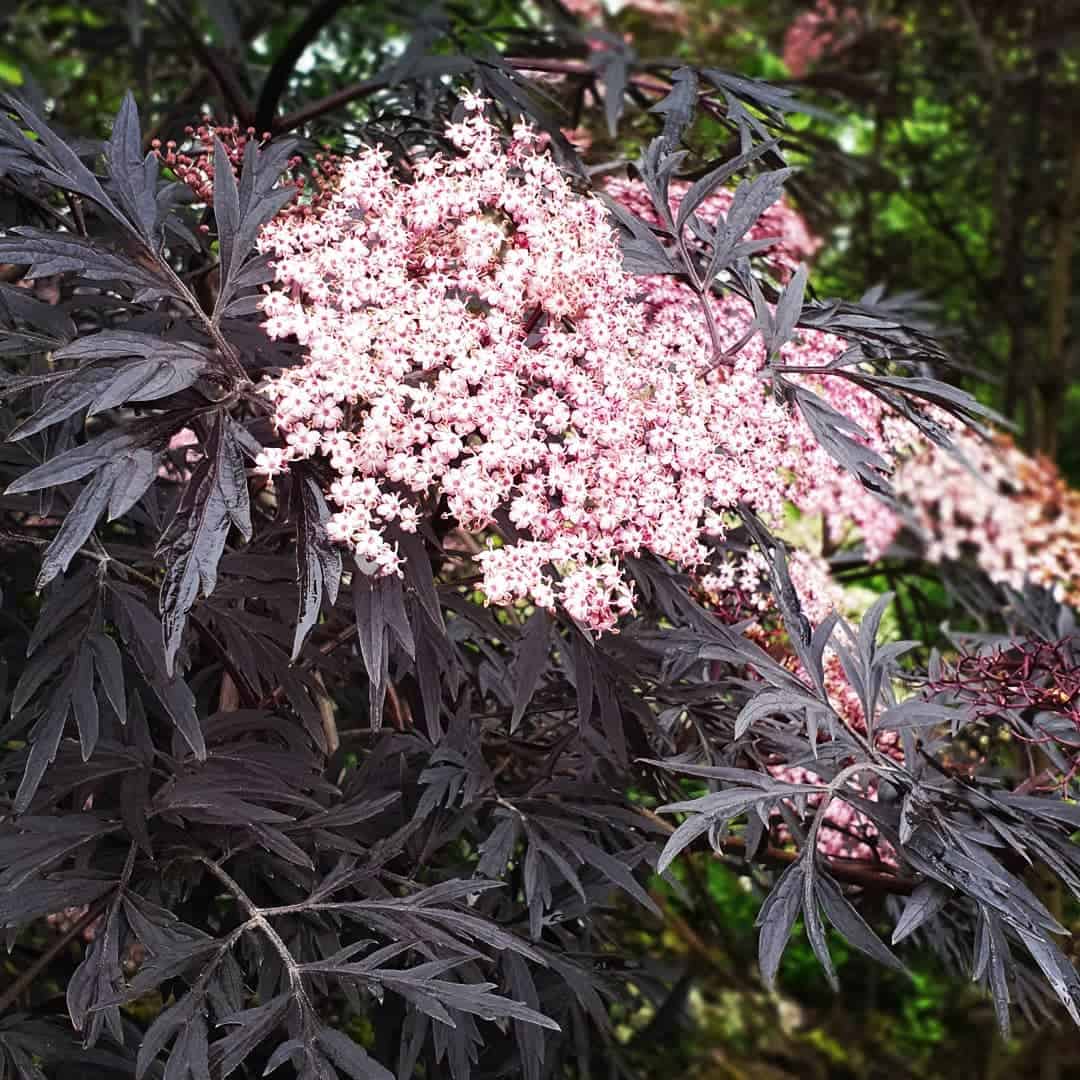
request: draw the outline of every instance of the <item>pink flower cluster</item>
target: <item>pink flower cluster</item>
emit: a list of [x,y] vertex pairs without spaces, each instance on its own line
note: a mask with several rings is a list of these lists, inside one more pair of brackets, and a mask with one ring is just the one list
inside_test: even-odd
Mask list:
[[[806,509],[859,514],[869,500],[821,451],[808,429],[766,391],[760,340],[745,346],[732,368],[709,369],[712,349],[696,297],[674,278],[636,279],[624,270],[615,233],[600,200],[578,194],[541,148],[531,128],[519,127],[509,148],[483,116],[481,99],[469,98],[466,117],[447,132],[461,154],[421,160],[412,183],[399,182],[381,151],[367,151],[342,167],[337,189],[316,217],[277,219],[265,229],[260,245],[273,255],[278,288],[265,297],[266,331],[272,336],[296,335],[307,360],[266,386],[285,445],[262,454],[259,469],[272,476],[296,460],[322,454],[333,469],[331,536],[352,548],[365,572],[394,573],[399,560],[387,530],[411,530],[442,498],[455,522],[471,532],[490,529],[499,513],[518,535],[477,555],[484,594],[495,605],[523,599],[549,609],[557,603],[592,629],[610,629],[635,603],[621,560],[646,550],[687,568],[704,561],[703,534],[723,531],[725,512],[744,502],[774,521],[790,501]],[[826,334],[808,332],[786,351],[790,362],[817,365],[835,357],[843,345]],[[714,313],[727,347],[741,338],[752,320],[748,304],[732,298],[714,300]],[[875,407],[834,379],[822,392],[845,394],[842,406]]]
[[1053,463],[1044,457],[1031,458],[1002,435],[988,443],[970,435],[958,435],[955,441],[963,460],[932,447],[909,459],[897,472],[894,485],[898,494],[911,506],[927,539],[926,556],[932,561],[972,558],[992,580],[1019,589],[1028,581],[1052,590],[1060,600],[1080,597],[1080,493],[1069,488]]
[[[776,609],[768,586],[768,563],[755,547],[742,557],[729,555],[720,562],[711,564],[708,572],[697,578],[696,587],[703,600],[721,613],[730,612],[732,623],[764,614],[776,614]],[[795,547],[788,554],[788,570],[805,615],[815,626],[841,607],[844,593],[833,577],[825,560],[805,549]]]
[[[834,540],[856,533],[865,543],[870,558],[876,557],[889,546],[899,525],[893,512],[881,501],[868,494],[856,477],[837,467],[800,417],[792,417],[785,436],[800,464],[793,482],[782,494],[806,514],[821,514]],[[888,461],[897,449],[907,447],[917,434],[913,426],[890,413],[878,398],[837,377],[806,376],[798,380],[844,415],[855,421],[866,434],[868,445]],[[804,218],[783,197],[763,214],[747,236],[753,240],[776,238],[776,244],[764,250],[760,258],[782,282],[802,263],[814,257],[823,242],[809,231]],[[655,334],[671,341],[697,338],[697,347],[705,349],[706,338],[700,311],[683,285],[668,276],[642,279],[639,292]],[[844,343],[832,335],[804,329],[795,340],[782,348],[783,363],[811,368],[828,366],[844,351]],[[752,306],[731,293],[714,302],[714,315],[723,348],[730,349],[743,338],[753,321]],[[606,192],[646,221],[659,226],[659,218],[643,183],[615,178],[607,183]],[[734,192],[723,187],[705,198],[694,213],[710,230],[731,207]],[[761,340],[756,338],[744,346],[739,358],[760,370],[766,360]],[[676,181],[669,186],[672,209],[677,210],[690,185]]]
[[851,28],[858,28],[861,21],[859,11],[850,7],[838,9],[832,0],[818,0],[814,8],[799,13],[789,26],[784,37],[782,57],[793,78],[802,79],[821,57],[842,51],[855,38]]
[[897,16],[876,15],[865,6],[839,6],[832,0],[818,0],[812,9],[801,11],[789,25],[783,41],[782,58],[794,79],[803,79],[822,58],[839,58],[845,53],[853,52],[854,45],[866,43],[871,34],[880,33],[895,37],[905,32],[903,20]]

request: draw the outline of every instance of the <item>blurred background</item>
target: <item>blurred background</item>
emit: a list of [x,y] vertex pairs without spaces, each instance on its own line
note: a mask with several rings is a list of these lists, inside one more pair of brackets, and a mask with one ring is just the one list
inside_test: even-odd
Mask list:
[[[1080,0],[609,0],[527,4],[467,0],[422,13],[420,25],[474,47],[526,48],[537,25],[589,26],[627,39],[639,58],[676,56],[790,86],[817,111],[794,117],[788,156],[801,167],[790,193],[821,245],[812,279],[820,294],[856,298],[879,283],[947,341],[955,364],[949,375],[1013,422],[1021,446],[1054,459],[1075,486],[1080,483]],[[666,932],[628,912],[626,950],[664,958],[686,990],[672,999],[670,1014],[621,1016],[630,1057],[642,1077],[753,1080],[800,1078],[1080,1078],[1080,1040],[1072,1026],[1037,1031],[1020,1024],[1007,1042],[998,1037],[989,1003],[927,961],[906,981],[833,944],[843,990],[834,996],[800,938],[789,948],[778,994],[767,994],[754,974],[756,903],[748,880],[703,854],[686,860],[681,891],[656,896],[669,915]],[[0,84],[48,107],[59,126],[100,138],[127,88],[133,88],[153,137],[182,139],[184,127],[208,112],[227,124],[245,102],[255,123],[362,82],[408,45],[418,12],[386,3],[278,0],[82,0],[70,3],[7,0],[0,18]],[[323,115],[305,133],[332,148],[348,147],[351,122],[377,120],[379,99],[343,94],[341,109]],[[629,129],[613,140],[599,127],[585,131],[594,160],[634,159],[640,139]],[[0,177],[0,222],[18,215]]]

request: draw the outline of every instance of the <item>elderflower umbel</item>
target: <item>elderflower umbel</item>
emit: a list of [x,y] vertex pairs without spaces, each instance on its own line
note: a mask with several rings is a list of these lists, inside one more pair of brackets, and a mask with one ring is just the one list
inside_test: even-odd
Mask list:
[[[740,502],[775,520],[787,502],[855,513],[859,497],[802,423],[766,391],[760,341],[744,347],[732,367],[708,370],[712,350],[696,297],[674,278],[637,279],[624,270],[616,235],[600,200],[577,193],[524,125],[507,148],[482,113],[482,100],[469,97],[464,119],[447,129],[460,154],[420,161],[412,183],[401,183],[380,150],[369,150],[341,167],[338,188],[316,216],[272,221],[259,242],[272,255],[278,288],[265,297],[266,331],[273,337],[295,335],[307,356],[266,387],[285,446],[259,459],[266,474],[319,453],[332,467],[330,536],[353,549],[364,571],[393,574],[399,562],[390,531],[411,528],[443,498],[453,520],[468,531],[487,530],[498,516],[510,542],[476,554],[487,599],[499,605],[523,598],[546,608],[558,603],[592,629],[610,629],[635,603],[622,560],[646,551],[685,567],[698,566],[707,555],[702,536]],[[819,365],[843,348],[836,339],[810,331],[784,355],[787,362]],[[753,318],[742,301],[716,299],[713,307],[726,344],[737,342]]]

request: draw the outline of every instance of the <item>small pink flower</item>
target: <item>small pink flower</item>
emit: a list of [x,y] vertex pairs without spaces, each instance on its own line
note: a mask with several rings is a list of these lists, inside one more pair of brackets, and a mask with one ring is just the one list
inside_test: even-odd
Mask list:
[[257,455],[255,465],[255,473],[269,477],[273,477],[287,471],[288,461],[285,450],[277,448],[267,448]]

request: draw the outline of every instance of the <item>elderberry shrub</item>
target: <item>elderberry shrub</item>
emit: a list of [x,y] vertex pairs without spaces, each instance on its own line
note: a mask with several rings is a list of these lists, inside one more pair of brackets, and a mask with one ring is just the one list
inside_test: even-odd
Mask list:
[[[642,81],[623,42],[606,40],[582,71],[603,86],[611,129],[646,98],[633,130],[653,124],[631,171],[589,170],[509,60],[414,49],[379,83],[389,96],[363,147],[320,157],[279,130],[209,122],[145,153],[137,108],[128,96],[103,146],[62,137],[26,101],[8,101],[0,120],[0,165],[24,221],[0,235],[0,260],[20,273],[0,287],[3,375],[6,713],[0,769],[0,921],[11,943],[42,942],[0,999],[0,1076],[47,1077],[75,1062],[109,1076],[250,1077],[560,1077],[625,1066],[609,1017],[632,983],[658,1004],[682,992],[664,972],[638,969],[617,947],[627,904],[664,918],[647,884],[699,850],[760,867],[760,977],[771,985],[797,920],[831,981],[827,926],[882,965],[904,969],[897,945],[929,948],[985,985],[1006,1031],[1013,1001],[1034,1018],[1062,1006],[1080,1020],[1080,980],[1057,940],[1065,930],[1027,881],[1032,866],[1078,893],[1080,813],[1067,797],[1077,747],[1069,499],[1052,519],[1060,560],[1011,535],[978,533],[974,513],[918,482],[959,445],[989,477],[999,464],[975,437],[983,410],[965,393],[928,375],[941,350],[876,292],[855,303],[809,297],[806,261],[819,245],[783,194],[782,126],[792,95],[718,70],[654,65]],[[889,595],[853,616],[842,570],[897,555],[935,562],[965,599],[1008,621],[921,673],[915,645],[883,630]],[[964,736],[992,726],[1040,748],[1028,764],[957,755]],[[983,519],[1024,521],[1031,484],[979,488]],[[65,974],[66,1017],[37,989],[69,940],[83,943],[77,967]],[[737,140],[712,160],[688,154],[700,107]],[[825,524],[829,547],[797,541],[790,512]],[[973,544],[986,554],[978,574],[948,564]],[[422,115],[406,107],[403,86],[425,91]]]

